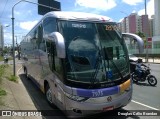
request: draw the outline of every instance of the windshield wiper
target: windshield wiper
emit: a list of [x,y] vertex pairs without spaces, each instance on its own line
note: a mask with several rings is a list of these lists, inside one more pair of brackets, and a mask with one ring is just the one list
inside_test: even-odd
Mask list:
[[98,71],[100,68],[100,64],[101,58],[100,51],[98,51],[98,57],[95,64],[95,73],[94,71],[93,75],[90,80],[91,84],[92,85],[88,88],[94,87],[94,83],[95,83],[98,72]]
[[[95,72],[94,72],[92,77],[94,77],[90,79],[91,81],[90,80],[91,84],[91,87],[94,87],[94,83],[95,84],[98,72],[99,72],[100,66],[103,62],[102,63],[103,58],[102,60],[102,55],[100,50],[98,47],[98,57],[95,64]],[[102,64],[102,73],[105,73],[104,72],[106,73],[106,68],[105,59],[104,60],[104,67]],[[104,79],[105,77],[105,81],[107,79],[106,74],[104,74],[106,75],[102,74],[102,77],[100,78]],[[100,81],[100,79],[98,79],[98,84]],[[102,48],[102,47],[101,46],[101,48]],[[104,68],[105,68],[105,69],[104,70]],[[89,86],[89,88],[90,88],[90,87]]]
[[121,79],[123,80],[124,78],[122,74],[117,66],[114,62],[113,60],[110,60],[112,64],[113,64],[117,71]]
[[[106,51],[104,46],[105,58],[107,61],[112,61],[111,62],[116,69],[121,79],[123,80],[124,78],[122,74],[117,66],[114,62],[111,56],[110,57],[107,49]],[[108,66],[109,66],[109,62],[108,62]]]

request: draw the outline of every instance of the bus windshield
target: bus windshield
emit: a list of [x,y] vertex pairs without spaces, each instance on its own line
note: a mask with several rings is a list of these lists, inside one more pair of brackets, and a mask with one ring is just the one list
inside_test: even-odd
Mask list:
[[129,69],[128,52],[121,34],[118,30],[117,24],[113,23],[114,22],[102,23],[81,22],[75,21],[59,21],[59,30],[63,36],[65,40],[66,54],[65,64],[67,81],[68,80],[76,82],[88,83],[95,82],[103,83],[106,82],[112,82],[116,80],[123,80],[123,76],[124,77],[129,74]]

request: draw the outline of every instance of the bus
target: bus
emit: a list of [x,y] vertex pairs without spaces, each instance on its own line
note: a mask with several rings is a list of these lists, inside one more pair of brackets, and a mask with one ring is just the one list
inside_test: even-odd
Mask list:
[[45,95],[48,102],[57,106],[61,110],[62,110],[69,116],[84,116],[105,111],[117,109],[127,105],[131,101],[132,97],[132,82],[130,78],[130,73],[129,60],[127,48],[125,42],[123,38],[128,36],[133,38],[138,41],[141,46],[142,44],[140,38],[133,34],[126,33],[122,34],[119,30],[117,23],[111,21],[107,18],[109,17],[89,13],[73,12],[67,12],[58,11],[54,12],[50,12],[45,15],[25,37],[20,43],[21,49],[21,56],[23,60],[23,68],[25,75],[34,81],[40,89]]

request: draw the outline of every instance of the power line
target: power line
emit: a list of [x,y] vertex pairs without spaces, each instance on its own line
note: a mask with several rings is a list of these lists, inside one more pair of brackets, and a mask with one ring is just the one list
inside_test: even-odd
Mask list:
[[7,0],[4,7],[0,16],[0,19],[3,14],[6,6],[8,2],[8,0]]

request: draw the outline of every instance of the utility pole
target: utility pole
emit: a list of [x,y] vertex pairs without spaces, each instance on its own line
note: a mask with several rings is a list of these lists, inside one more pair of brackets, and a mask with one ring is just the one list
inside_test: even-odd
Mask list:
[[[148,30],[147,28],[147,31],[145,35],[146,35],[146,62],[148,62],[148,32],[147,34]],[[145,15],[147,15],[147,9],[146,4],[146,0],[145,1]]]
[[15,36],[16,38],[16,42],[18,55],[18,60],[20,60],[20,48],[17,41],[17,36]]

